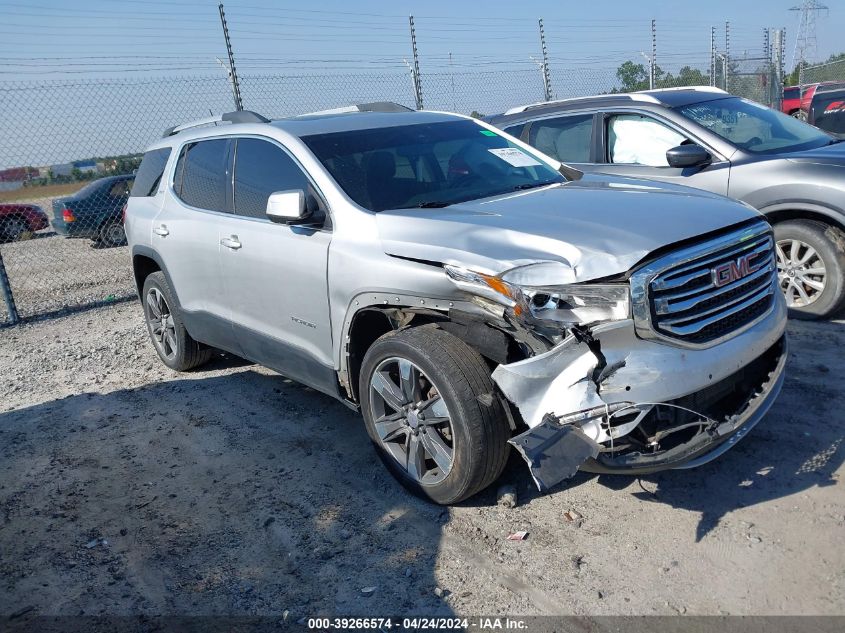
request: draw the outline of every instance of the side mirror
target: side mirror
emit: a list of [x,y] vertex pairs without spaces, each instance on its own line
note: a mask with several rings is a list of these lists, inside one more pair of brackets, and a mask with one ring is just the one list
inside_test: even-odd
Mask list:
[[670,167],[680,168],[702,166],[711,163],[712,157],[709,152],[701,146],[694,144],[685,144],[667,150],[666,154],[667,162]]
[[286,224],[291,224],[300,222],[304,220],[308,217],[309,213],[307,209],[305,192],[302,190],[290,190],[288,191],[274,192],[269,196],[266,209],[266,215],[272,222]]

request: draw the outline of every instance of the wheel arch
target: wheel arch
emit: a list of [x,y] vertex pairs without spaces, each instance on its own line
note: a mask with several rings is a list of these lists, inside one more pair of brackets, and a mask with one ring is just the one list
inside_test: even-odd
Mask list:
[[358,383],[362,364],[367,351],[378,338],[390,332],[434,322],[440,322],[448,319],[447,315],[428,310],[419,310],[409,305],[371,306],[363,307],[352,315],[345,339],[346,343],[341,364],[340,381],[350,399],[357,403],[361,401],[358,391]]
[[802,219],[819,221],[835,227],[844,232],[845,232],[845,217],[841,214],[830,208],[820,205],[792,204],[786,203],[766,208],[760,209],[760,212],[764,214],[771,224],[774,224],[785,221]]
[[157,252],[149,248],[141,246],[135,246],[132,251],[132,258],[133,274],[139,298],[142,296],[143,288],[146,278],[151,274],[159,271],[164,274],[174,296],[177,306],[181,307],[178,299],[178,295],[165,265]]
[[391,295],[384,296],[368,294],[372,301],[358,307],[348,318],[343,331],[338,376],[341,385],[352,402],[359,403],[358,385],[364,356],[377,339],[387,333],[434,323],[441,329],[450,333],[471,347],[487,360],[491,370],[500,363],[512,362],[526,357],[524,348],[513,334],[496,327],[492,315],[488,319],[473,311],[471,305],[458,301],[413,298]]

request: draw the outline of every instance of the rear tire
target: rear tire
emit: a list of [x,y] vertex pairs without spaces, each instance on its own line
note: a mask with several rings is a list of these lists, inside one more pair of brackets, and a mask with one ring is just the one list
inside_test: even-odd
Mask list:
[[801,219],[785,221],[774,225],[780,286],[786,296],[791,318],[810,320],[829,318],[845,307],[845,234],[837,228],[818,221]]
[[28,224],[23,220],[16,217],[10,217],[0,221],[0,242],[13,242],[21,239],[30,232]]
[[[493,483],[504,469],[508,457],[510,430],[501,401],[497,395],[487,364],[478,352],[454,336],[430,324],[384,335],[371,346],[364,357],[359,382],[362,410],[367,430],[380,457],[390,472],[411,492],[440,504],[453,504],[470,497]],[[420,459],[411,466],[411,446],[421,446]],[[401,379],[402,366],[406,368],[411,379],[405,382]],[[383,381],[386,376],[397,390],[391,392]],[[381,395],[385,390],[393,395],[386,399]],[[439,454],[443,446],[450,450]],[[404,449],[406,462],[401,463]]]
[[185,328],[173,293],[165,276],[161,271],[150,273],[143,284],[142,301],[148,332],[161,361],[168,367],[176,371],[186,371],[197,367],[209,361],[214,351],[194,340]]
[[117,221],[108,221],[100,227],[97,238],[100,244],[105,247],[115,247],[124,245],[127,243],[125,231],[121,223]]

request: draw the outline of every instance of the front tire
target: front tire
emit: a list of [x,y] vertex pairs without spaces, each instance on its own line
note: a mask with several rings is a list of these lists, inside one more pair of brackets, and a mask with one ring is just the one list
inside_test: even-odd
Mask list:
[[176,371],[186,371],[202,365],[211,358],[213,350],[194,340],[186,330],[173,293],[163,273],[159,271],[150,274],[143,284],[142,301],[148,332],[161,361],[168,367]]
[[839,229],[817,221],[804,219],[784,221],[774,225],[779,283],[786,299],[790,317],[800,319],[821,319],[831,317],[845,306],[845,236]]
[[359,391],[366,428],[380,457],[390,472],[407,488],[416,494],[440,504],[453,504],[470,497],[493,483],[504,469],[508,457],[510,430],[502,404],[495,391],[488,366],[478,352],[454,336],[430,324],[384,335],[373,344],[365,355],[359,380]]

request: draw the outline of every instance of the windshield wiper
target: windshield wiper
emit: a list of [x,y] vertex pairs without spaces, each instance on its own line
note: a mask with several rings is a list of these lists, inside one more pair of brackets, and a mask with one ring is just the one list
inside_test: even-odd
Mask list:
[[451,202],[439,201],[425,201],[413,206],[413,208],[423,208],[421,209],[430,208],[443,208],[449,206],[454,203]]
[[552,180],[554,181],[550,181],[535,183],[525,183],[514,186],[513,189],[515,191],[524,190],[546,186],[553,184],[556,184],[560,181],[556,181]]

